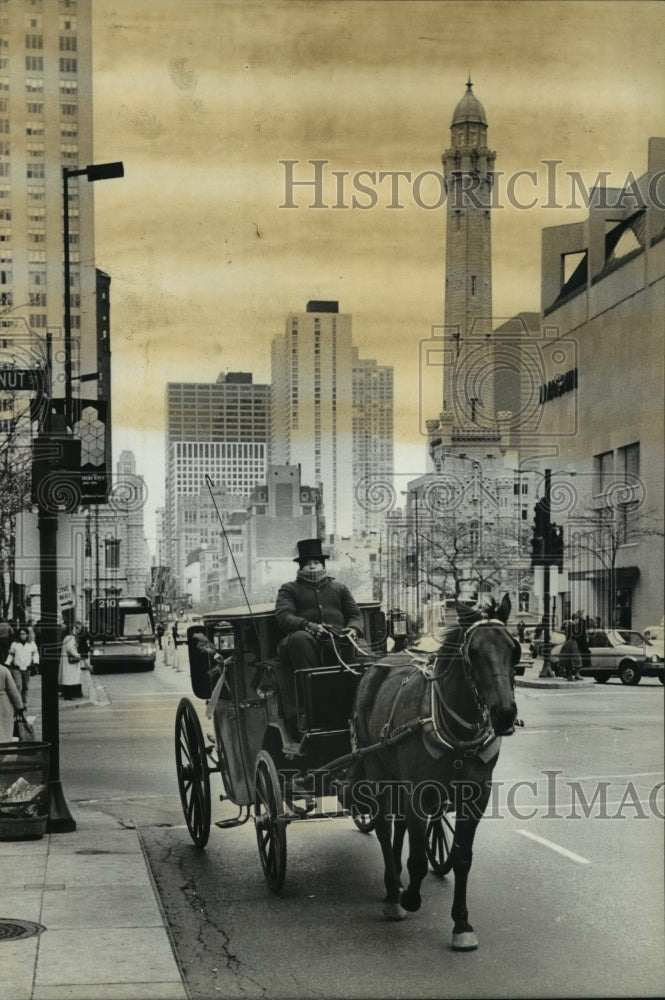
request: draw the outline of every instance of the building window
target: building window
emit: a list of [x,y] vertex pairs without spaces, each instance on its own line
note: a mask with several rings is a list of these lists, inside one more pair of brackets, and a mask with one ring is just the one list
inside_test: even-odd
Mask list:
[[611,484],[614,471],[613,450],[594,456],[594,491],[597,495],[603,493]]
[[107,538],[104,542],[105,548],[105,569],[120,569],[120,540]]

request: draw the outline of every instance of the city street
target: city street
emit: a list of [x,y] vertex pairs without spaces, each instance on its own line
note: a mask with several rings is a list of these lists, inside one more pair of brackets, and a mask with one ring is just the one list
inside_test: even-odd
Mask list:
[[[206,732],[203,703],[192,698],[183,647],[179,649],[180,670],[158,661],[155,672],[98,676],[109,702],[61,712],[61,775],[66,798],[80,810],[101,810],[139,828],[192,998],[233,997],[647,996],[662,995],[663,976],[663,725],[663,686],[647,678],[634,688],[617,683],[550,690],[518,688],[518,707],[526,727],[504,743],[496,774],[497,792],[479,829],[469,884],[469,912],[481,945],[476,953],[450,951],[452,880],[429,875],[423,885],[423,909],[396,925],[381,918],[382,864],[377,839],[358,832],[350,820],[293,823],[288,829],[288,868],[282,894],[272,895],[263,878],[252,823],[232,830],[212,829],[207,849],[199,851],[192,845],[181,813],[174,766],[173,727],[178,698],[188,694],[197,705]],[[222,783],[212,774],[213,822],[236,811],[215,801]]]

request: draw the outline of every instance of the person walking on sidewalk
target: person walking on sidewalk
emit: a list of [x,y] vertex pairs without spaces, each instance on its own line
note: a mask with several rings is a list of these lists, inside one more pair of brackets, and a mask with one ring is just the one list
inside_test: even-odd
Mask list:
[[163,648],[162,643],[163,637],[165,633],[165,628],[164,623],[160,621],[156,627],[156,632],[158,647],[160,650]]
[[9,669],[3,665],[0,665],[0,743],[9,743],[12,739],[15,714],[22,715],[24,711],[24,704]]
[[27,627],[19,626],[17,638],[11,643],[5,664],[11,671],[15,685],[20,691],[23,704],[27,706],[28,693],[32,666],[39,664],[39,654],[36,644],[29,640]]
[[77,647],[78,626],[67,625],[62,643],[59,670],[59,688],[64,700],[75,700],[82,697],[81,676],[81,657]]

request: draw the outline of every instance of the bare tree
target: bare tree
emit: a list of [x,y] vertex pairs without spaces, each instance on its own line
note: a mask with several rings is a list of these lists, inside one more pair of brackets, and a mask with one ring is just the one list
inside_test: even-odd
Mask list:
[[510,573],[524,575],[523,562],[525,549],[525,532],[510,526],[490,527],[453,511],[427,523],[420,533],[421,577],[442,595],[460,596],[464,583],[470,583],[477,592],[487,591],[505,585]]
[[607,582],[606,593],[608,623],[614,626],[617,607],[618,556],[623,546],[643,542],[653,538],[662,538],[664,533],[662,518],[653,511],[644,511],[637,500],[618,501],[613,503],[606,500],[596,507],[587,510],[580,516],[568,522],[568,546],[572,562],[586,557],[591,569],[600,567],[605,573]]
[[0,612],[4,618],[8,617],[16,590],[16,578],[15,571],[17,514],[30,509],[31,469],[31,448],[29,435],[30,423],[30,403],[19,398],[18,393],[8,393],[0,398]]

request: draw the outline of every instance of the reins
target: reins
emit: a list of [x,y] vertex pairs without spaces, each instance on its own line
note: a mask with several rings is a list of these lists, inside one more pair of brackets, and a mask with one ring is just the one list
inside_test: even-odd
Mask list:
[[[450,657],[450,665],[442,674],[431,671],[431,662],[416,663],[413,670],[402,682],[395,696],[388,719],[382,728],[380,741],[368,747],[355,747],[353,757],[363,756],[368,753],[378,751],[403,739],[420,729],[424,740],[433,740],[436,746],[465,757],[477,755],[497,738],[491,723],[487,707],[483,702],[470,675],[470,661],[468,653],[469,638],[473,631],[480,626],[499,626],[505,629],[505,624],[500,619],[482,619],[466,627],[462,642],[456,647],[462,661],[465,680],[482,715],[481,722],[469,722],[460,716],[446,701],[438,684],[452,667],[456,657]],[[430,685],[430,714],[410,721],[394,729],[391,726],[400,697],[409,681],[420,674]],[[477,734],[469,739],[461,739],[453,733],[445,718],[446,714],[465,729]],[[352,726],[352,746],[355,738]],[[434,659],[435,664],[439,658],[438,654]]]

